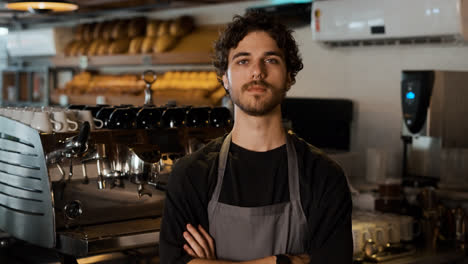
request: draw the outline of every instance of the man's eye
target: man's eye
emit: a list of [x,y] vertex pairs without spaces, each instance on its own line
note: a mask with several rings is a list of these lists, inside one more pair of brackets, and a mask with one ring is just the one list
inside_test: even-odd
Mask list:
[[279,61],[275,58],[270,58],[266,59],[266,62],[273,64],[277,64],[278,62]]
[[241,65],[244,64],[245,64],[249,61],[245,59],[243,59],[238,61],[237,60],[237,64]]

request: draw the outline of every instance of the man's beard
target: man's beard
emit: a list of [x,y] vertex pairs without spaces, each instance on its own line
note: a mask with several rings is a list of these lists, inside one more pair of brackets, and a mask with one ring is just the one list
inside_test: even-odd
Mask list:
[[[236,105],[243,111],[249,115],[254,116],[263,116],[269,113],[279,105],[284,99],[286,95],[286,84],[284,84],[282,89],[280,90],[275,89],[272,85],[262,80],[258,81],[253,81],[243,85],[238,93],[233,92],[232,87],[229,86],[230,96],[234,104]],[[243,98],[244,100],[241,99],[242,95],[247,92],[247,91],[251,85],[259,85],[268,90],[271,92],[271,97],[267,97],[264,95],[252,95],[253,99],[251,98]]]

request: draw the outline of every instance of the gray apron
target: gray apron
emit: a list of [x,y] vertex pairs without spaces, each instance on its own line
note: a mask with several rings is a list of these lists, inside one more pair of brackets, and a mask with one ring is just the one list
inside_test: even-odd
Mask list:
[[218,202],[224,177],[231,139],[231,133],[225,139],[220,151],[217,184],[208,206],[209,233],[215,241],[217,255],[218,259],[234,261],[243,261],[257,259],[278,254],[301,254],[306,252],[306,241],[308,233],[307,222],[301,204],[299,186],[299,177],[297,155],[291,136],[287,135],[288,176],[290,201],[288,202],[260,207],[240,207]]

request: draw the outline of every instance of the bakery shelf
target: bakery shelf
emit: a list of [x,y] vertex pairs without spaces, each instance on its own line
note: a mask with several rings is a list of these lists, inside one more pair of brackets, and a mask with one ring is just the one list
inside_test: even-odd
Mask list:
[[85,68],[89,67],[112,66],[151,65],[163,65],[186,64],[207,64],[211,63],[211,54],[207,52],[193,52],[173,53],[170,52],[166,53],[156,54],[116,55],[92,56],[69,57],[57,56],[52,58],[52,63],[57,67],[78,67]]
[[[136,95],[96,95],[92,94],[78,95],[66,95],[53,92],[50,96],[50,102],[54,104],[77,104],[94,105],[98,103],[103,104],[103,103],[113,105],[129,104],[136,105],[144,105],[144,95],[134,96]],[[207,106],[214,106],[213,102],[208,98],[185,97],[183,98],[161,97],[153,96],[153,100],[154,104],[159,105],[164,105],[168,103],[168,101],[175,101],[179,105]]]

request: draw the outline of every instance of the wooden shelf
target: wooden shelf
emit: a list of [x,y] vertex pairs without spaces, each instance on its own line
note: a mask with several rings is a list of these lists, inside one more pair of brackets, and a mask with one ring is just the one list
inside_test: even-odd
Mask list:
[[191,33],[184,37],[176,44],[174,48],[167,52],[162,53],[132,54],[93,56],[66,57],[63,55],[58,55],[52,59],[52,63],[58,67],[78,67],[85,68],[90,67],[113,66],[129,66],[142,65],[146,66],[157,65],[169,65],[192,64],[211,64],[212,60],[212,47],[213,43],[218,37],[220,29],[225,25],[205,25],[198,27]]
[[57,67],[79,67],[84,68],[91,67],[116,66],[149,65],[147,66],[156,65],[192,64],[207,64],[211,63],[211,55],[207,52],[199,53],[201,52],[194,52],[172,53],[167,53],[156,54],[116,55],[94,56],[67,57],[63,56],[57,56],[51,59],[52,63]]
[[[138,106],[144,104],[144,95],[137,96],[127,95],[92,95],[88,94],[82,95],[67,95],[56,93],[51,93],[50,98],[50,102],[54,104],[60,104],[66,100],[67,104],[73,104],[94,105],[98,103],[103,103],[111,105],[131,104]],[[157,97],[153,96],[153,103],[157,105],[164,105],[168,103],[168,101],[175,101],[179,105],[207,106],[213,106],[213,102],[211,102],[209,98],[183,98]],[[67,98],[61,99],[62,96]]]

